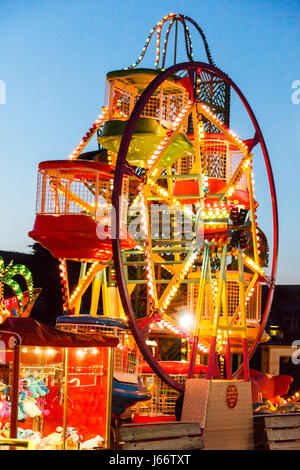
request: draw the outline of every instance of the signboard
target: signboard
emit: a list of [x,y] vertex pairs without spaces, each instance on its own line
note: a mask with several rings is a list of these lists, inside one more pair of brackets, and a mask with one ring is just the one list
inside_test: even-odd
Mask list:
[[236,386],[235,385],[231,385],[227,388],[226,395],[226,399],[228,407],[232,409],[236,406],[238,398],[238,391]]

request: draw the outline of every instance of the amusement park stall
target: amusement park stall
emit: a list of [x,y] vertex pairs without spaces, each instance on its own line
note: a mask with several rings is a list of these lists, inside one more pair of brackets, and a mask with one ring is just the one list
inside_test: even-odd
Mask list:
[[111,368],[113,357],[113,348],[119,343],[117,338],[100,334],[88,335],[60,331],[55,328],[43,325],[30,318],[8,318],[0,327],[1,362],[0,367],[0,376],[1,398],[0,404],[1,440],[2,445],[14,439],[29,441],[34,449],[59,450],[96,449],[109,447],[111,414],[111,393],[112,381]]

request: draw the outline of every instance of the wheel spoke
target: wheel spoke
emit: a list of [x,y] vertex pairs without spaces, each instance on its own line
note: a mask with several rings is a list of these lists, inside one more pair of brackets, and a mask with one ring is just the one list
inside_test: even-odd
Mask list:
[[172,124],[172,132],[169,133],[169,135],[165,136],[155,150],[148,160],[146,164],[149,168],[147,173],[147,177],[158,177],[163,170],[163,168],[160,170],[158,166],[165,152],[170,146],[180,131],[182,125],[189,115],[192,110],[193,106],[192,102],[188,102],[178,114],[178,115],[174,120]]
[[200,103],[199,109],[204,116],[219,129],[221,133],[225,135],[228,140],[234,145],[238,147],[245,155],[248,154],[248,147],[246,143],[236,135],[233,131],[226,127],[224,123],[212,112],[208,106],[203,104],[204,103]]

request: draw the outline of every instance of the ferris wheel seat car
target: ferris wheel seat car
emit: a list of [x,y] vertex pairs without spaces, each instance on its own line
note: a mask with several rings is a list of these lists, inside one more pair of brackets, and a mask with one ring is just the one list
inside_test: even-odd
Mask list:
[[[59,258],[90,260],[105,262],[111,259],[112,255],[111,232],[108,227],[106,238],[99,238],[99,231],[96,223],[91,217],[81,214],[73,215],[37,215],[35,221],[33,230],[29,232],[29,236],[49,250],[54,257]],[[127,231],[123,232],[127,236],[121,240],[121,245],[123,249],[132,248],[136,246],[136,241],[130,237]]]
[[[139,118],[129,147],[127,157],[127,161],[132,165],[144,168],[149,157],[156,149],[166,135],[168,130],[160,124],[157,120],[150,118]],[[111,120],[104,123],[102,135],[98,137],[98,141],[104,148],[117,154],[127,123],[125,120]],[[188,139],[184,133],[179,133],[166,151],[160,162],[159,167],[164,168],[175,161],[185,152],[191,153],[193,149],[192,143]]]
[[[183,196],[182,201],[187,204],[193,204],[199,201],[199,181],[190,179],[192,180],[179,180],[175,181],[173,188],[173,195],[178,197]],[[208,190],[205,194],[206,196],[204,200],[204,206],[209,208],[211,206],[219,202],[221,196],[225,193],[226,189],[226,183],[223,179],[219,178],[208,178]],[[231,196],[226,199],[232,202],[236,205],[242,205],[249,209],[250,205],[249,198],[249,194],[248,190],[235,189]],[[195,196],[190,198],[186,198],[186,196]]]

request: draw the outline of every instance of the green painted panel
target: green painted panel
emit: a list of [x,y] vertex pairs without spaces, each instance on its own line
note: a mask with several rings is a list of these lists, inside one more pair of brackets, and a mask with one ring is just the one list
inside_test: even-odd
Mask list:
[[[145,163],[167,133],[167,130],[160,125],[156,120],[147,118],[140,118],[137,123],[135,131],[132,138],[127,156],[127,160],[132,166],[144,167]],[[105,148],[117,154],[119,149],[120,144],[127,122],[127,121],[114,120],[110,121],[106,121],[104,125],[102,135],[98,137],[98,142]],[[158,166],[160,168],[166,168],[176,161],[180,157],[187,153],[193,153],[193,145],[187,138],[185,134],[182,133],[177,135],[172,143],[165,152]]]

